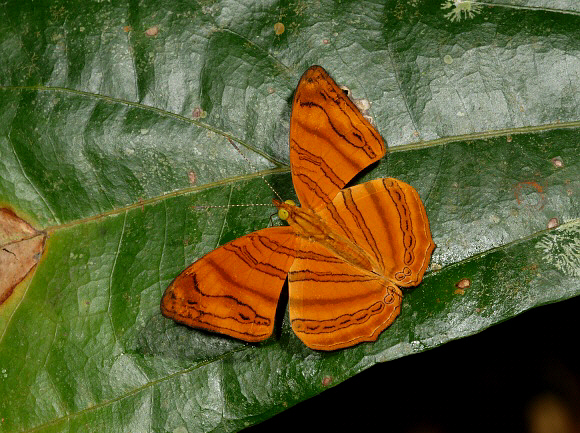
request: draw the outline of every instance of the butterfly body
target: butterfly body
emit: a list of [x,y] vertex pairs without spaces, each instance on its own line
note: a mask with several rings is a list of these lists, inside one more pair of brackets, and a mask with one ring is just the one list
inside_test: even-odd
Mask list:
[[421,281],[434,247],[425,210],[417,192],[405,182],[390,178],[378,179],[343,189],[353,176],[385,154],[385,146],[379,134],[322,68],[314,65],[303,76],[295,92],[290,131],[290,157],[293,181],[301,206],[274,201],[289,226],[271,227],[241,237],[210,252],[183,271],[166,289],[161,305],[163,315],[190,326],[218,332],[248,341],[262,341],[272,334],[278,298],[287,277],[289,288],[289,315],[293,331],[310,348],[321,350],[341,349],[365,341],[372,341],[395,320],[400,311],[403,287],[415,286]]

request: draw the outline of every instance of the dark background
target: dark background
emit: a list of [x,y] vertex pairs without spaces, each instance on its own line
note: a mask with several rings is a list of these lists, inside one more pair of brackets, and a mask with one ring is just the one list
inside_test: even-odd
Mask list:
[[451,342],[429,351],[374,366],[351,379],[285,411],[262,423],[245,430],[246,433],[290,431],[300,433],[315,431],[375,431],[421,433],[510,432],[557,433],[580,432],[580,365],[579,344],[580,296],[563,302],[532,309],[510,320],[492,327],[476,335]]

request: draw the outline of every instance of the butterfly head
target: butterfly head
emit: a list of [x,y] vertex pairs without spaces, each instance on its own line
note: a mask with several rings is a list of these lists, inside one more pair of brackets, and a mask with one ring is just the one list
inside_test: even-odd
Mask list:
[[277,200],[273,200],[274,205],[278,208],[278,216],[281,220],[286,221],[295,213],[296,203],[292,200],[288,200],[281,202]]

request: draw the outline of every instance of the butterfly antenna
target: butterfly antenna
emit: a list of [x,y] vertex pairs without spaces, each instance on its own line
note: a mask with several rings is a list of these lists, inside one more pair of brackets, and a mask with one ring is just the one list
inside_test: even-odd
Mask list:
[[[267,206],[271,208],[272,204],[263,204],[260,203],[256,204],[241,204],[219,205],[194,205],[190,207],[196,211],[203,210],[207,210],[211,209],[216,208],[228,209],[232,207],[237,207],[260,206]],[[275,212],[270,215],[269,220],[269,227],[274,226],[273,219],[274,216],[278,215],[278,212]],[[13,253],[7,250],[7,251],[13,254]]]
[[[249,160],[241,151],[240,149],[231,138],[227,137],[227,138],[230,143],[245,160],[248,164],[253,170],[258,171]],[[264,182],[265,182],[272,191],[278,198],[281,201],[283,201],[282,197],[281,197],[269,182],[268,182],[263,174],[259,173]]]
[[254,203],[256,204],[240,204],[218,205],[195,205],[191,206],[192,209],[197,210],[204,210],[216,208],[221,208],[228,209],[232,207],[239,207],[260,206],[266,206],[271,207],[274,205],[270,204]]

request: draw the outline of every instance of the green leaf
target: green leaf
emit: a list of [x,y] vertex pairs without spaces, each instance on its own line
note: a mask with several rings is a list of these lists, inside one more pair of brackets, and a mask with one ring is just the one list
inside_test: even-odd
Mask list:
[[[228,1],[52,2],[6,1],[0,9],[0,203],[50,235],[39,265],[0,308],[0,431],[234,431],[267,418],[336,384],[375,364],[419,352],[480,331],[533,307],[574,297],[580,292],[580,103],[580,10],[577,3],[517,0],[487,3],[434,1],[233,3]],[[313,63],[323,65],[338,82],[372,103],[370,113],[392,152],[355,182],[391,175],[414,185],[425,202],[436,247],[430,272],[419,287],[406,291],[401,316],[374,342],[331,353],[311,352],[292,333],[285,316],[271,340],[255,345],[180,326],[160,316],[159,301],[166,286],[186,266],[220,244],[269,224],[272,209],[267,206],[237,207],[233,204],[269,204],[274,194],[261,178],[263,174],[283,198],[294,198],[288,164],[288,130],[292,92],[302,72]],[[240,144],[245,159],[230,145],[228,137]],[[286,31],[278,36],[273,26],[283,22]]]

